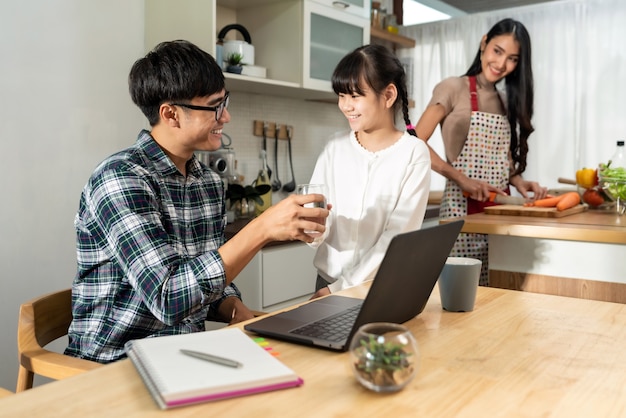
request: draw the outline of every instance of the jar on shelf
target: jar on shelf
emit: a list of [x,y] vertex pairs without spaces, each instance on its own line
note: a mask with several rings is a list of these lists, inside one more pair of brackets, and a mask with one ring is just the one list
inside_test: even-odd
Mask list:
[[387,10],[386,8],[381,8],[380,11],[380,15],[381,29],[385,30],[386,28],[386,22],[388,17]]
[[389,14],[386,18],[385,24],[386,26],[386,30],[391,33],[396,34],[398,34],[399,30],[396,17],[394,14]]
[[379,29],[383,29],[383,18],[381,14],[382,10],[381,9],[381,3],[379,2],[374,1],[371,5],[371,27]]

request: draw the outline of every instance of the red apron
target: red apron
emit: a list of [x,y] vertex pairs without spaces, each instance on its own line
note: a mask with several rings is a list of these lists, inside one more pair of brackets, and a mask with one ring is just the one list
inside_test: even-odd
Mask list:
[[[476,80],[474,76],[469,77],[471,105],[472,109],[467,139],[457,159],[450,164],[470,178],[484,181],[502,190],[507,190],[509,182],[509,161],[508,156],[510,145],[510,126],[506,115],[479,112],[476,88]],[[462,217],[473,213],[482,212],[483,208],[491,203],[480,202],[464,197],[460,188],[455,182],[447,180],[442,199],[440,213],[440,218],[447,218]],[[455,244],[450,256],[456,256],[476,258],[482,260],[482,267],[480,285],[488,285],[488,257],[487,236],[482,234],[471,234],[461,233]]]

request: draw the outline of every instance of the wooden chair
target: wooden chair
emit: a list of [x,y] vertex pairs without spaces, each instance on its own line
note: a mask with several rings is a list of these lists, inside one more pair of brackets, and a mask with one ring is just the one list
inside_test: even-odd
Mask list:
[[34,373],[53,379],[58,380],[73,376],[102,366],[102,364],[50,351],[44,348],[47,344],[67,334],[72,317],[71,306],[71,288],[41,296],[24,303],[20,307],[17,335],[19,364],[16,392],[20,392],[32,388]]
[[0,398],[6,397],[14,394],[14,393],[4,388],[0,387]]

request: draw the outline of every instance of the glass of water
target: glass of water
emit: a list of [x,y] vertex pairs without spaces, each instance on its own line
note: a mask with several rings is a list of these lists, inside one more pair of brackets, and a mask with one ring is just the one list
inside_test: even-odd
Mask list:
[[[322,194],[325,198],[323,202],[312,202],[304,205],[304,207],[314,207],[327,208],[327,202],[326,197],[328,193],[326,185],[322,184],[299,184],[296,189],[296,193],[301,195],[314,194]],[[318,247],[324,240],[328,232],[328,226],[326,232],[322,234],[318,231],[312,230],[303,230],[306,234],[314,238],[314,241],[307,244],[314,248]],[[322,224],[326,224],[325,219],[323,218],[310,218],[309,220]]]

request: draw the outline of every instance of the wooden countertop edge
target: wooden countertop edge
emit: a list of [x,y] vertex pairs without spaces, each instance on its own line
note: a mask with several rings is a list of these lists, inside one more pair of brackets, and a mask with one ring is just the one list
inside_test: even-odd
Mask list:
[[469,233],[476,233],[525,237],[591,242],[624,244],[626,241],[626,231],[622,232],[617,232],[603,229],[593,228],[582,228],[574,229],[562,226],[530,225],[500,225],[473,223],[468,223],[462,228],[462,232]]
[[[523,224],[523,219],[521,216],[518,223],[510,223],[510,221],[500,223],[484,222],[474,219],[465,223],[461,231],[465,233],[473,233],[534,238],[553,239],[571,241],[578,241],[602,243],[626,244],[626,228],[623,230],[617,230],[613,227],[607,226],[576,224],[561,224],[549,225],[545,223]],[[448,222],[444,220],[440,222]]]

